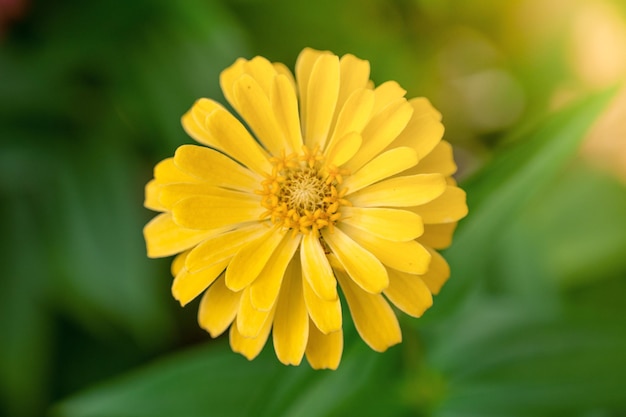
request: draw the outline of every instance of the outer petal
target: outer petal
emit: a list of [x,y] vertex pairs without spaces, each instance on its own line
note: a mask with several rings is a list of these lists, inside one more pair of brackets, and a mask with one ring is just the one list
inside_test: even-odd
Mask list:
[[272,256],[274,256],[275,251],[283,239],[289,239],[288,235],[275,227],[270,229],[263,235],[251,241],[242,248],[233,258],[226,272],[226,284],[231,290],[236,291],[241,290],[252,283],[259,275]]
[[154,169],[154,177],[157,183],[160,185],[171,183],[188,182],[198,182],[198,178],[188,174],[180,169],[174,162],[174,158],[172,156],[171,158],[167,158],[159,162]]
[[405,273],[389,269],[388,271],[390,282],[389,287],[385,290],[384,294],[394,305],[407,314],[416,317],[420,317],[433,303],[431,292],[419,276]]
[[225,282],[224,275],[221,275],[209,288],[204,294],[201,300],[198,312],[198,320],[200,327],[208,331],[213,338],[215,338],[222,334],[234,320],[239,307],[241,292],[233,292],[226,287]]
[[459,188],[452,186],[448,186],[443,194],[437,198],[425,204],[416,207],[412,207],[411,210],[419,215],[425,223],[431,224],[436,223],[451,223],[456,222],[467,215],[468,211],[466,203],[466,192]]
[[303,279],[303,290],[304,298],[310,318],[314,322],[316,327],[324,334],[335,332],[340,330],[342,325],[342,314],[341,303],[339,297],[329,301],[324,300],[317,296],[307,281]]
[[272,325],[273,315],[273,310],[271,314],[263,324],[257,336],[252,338],[245,337],[238,331],[238,326],[234,325],[230,326],[230,344],[233,351],[241,354],[249,360],[254,359],[262,350],[267,340]]
[[166,208],[171,209],[174,205],[180,201],[190,197],[202,196],[219,198],[224,199],[231,199],[235,205],[240,201],[248,201],[253,203],[260,204],[260,197],[250,192],[241,192],[218,187],[205,182],[197,182],[195,183],[177,183],[167,184],[160,186],[159,195],[159,202]]
[[275,67],[270,61],[265,58],[260,56],[257,56],[248,61],[245,61],[243,66],[244,72],[252,77],[258,84],[261,88],[263,93],[266,97],[269,97],[274,78],[277,74]]
[[296,235],[286,234],[284,238],[270,257],[257,278],[250,286],[250,291],[251,301],[254,307],[260,310],[269,310],[274,305],[279,293],[283,279],[289,275],[288,266],[296,251],[301,240],[301,235]]
[[300,257],[302,264],[302,274],[316,295],[324,300],[331,301],[337,299],[336,280],[323,248],[318,239],[312,232],[303,237],[300,253]]
[[301,150],[303,143],[300,124],[300,117],[298,111],[298,105],[296,93],[291,80],[285,75],[281,75],[275,76],[270,96],[270,101],[274,115],[275,115],[278,125],[282,128],[284,137],[286,139],[287,153]]
[[244,246],[249,242],[258,238],[267,231],[267,227],[260,223],[252,223],[252,224],[225,231],[221,233],[216,233],[191,250],[185,261],[185,265],[188,270],[192,272],[205,268],[209,265],[228,261]]
[[228,102],[230,103],[233,108],[236,108],[236,105],[234,97],[233,88],[234,83],[245,71],[245,64],[247,60],[243,58],[238,58],[232,65],[221,72],[220,77],[220,85],[223,93]]
[[221,228],[228,226],[232,227],[240,223],[253,222],[258,220],[265,210],[258,201],[248,197],[237,199],[223,197],[205,196],[193,196],[182,200],[175,204],[172,209],[173,218],[175,222],[183,227],[194,229],[207,230]]
[[240,122],[231,114],[225,110],[221,109],[217,109],[207,116],[205,123],[206,129],[211,135],[219,141],[217,148],[257,173],[262,174],[266,172],[271,172],[271,164],[268,160],[269,156],[261,147]]
[[346,54],[341,57],[340,62],[340,89],[338,101],[338,107],[339,109],[355,90],[367,87],[369,81],[370,71],[370,65],[368,61],[360,59],[351,54]]
[[[300,103],[300,114],[305,115],[308,113],[307,106],[308,85],[313,66],[321,55],[332,55],[328,52],[317,51],[311,48],[305,48],[299,55],[296,62],[295,68],[297,83],[299,91]],[[306,131],[305,127],[306,125],[306,118],[302,118],[302,125],[303,131]]]
[[381,352],[393,345],[401,342],[402,338],[400,327],[393,311],[382,295],[378,294],[371,294],[364,291],[356,285],[341,271],[336,271],[338,280],[345,296],[356,328],[361,337],[373,350]]
[[420,277],[434,295],[438,294],[441,288],[450,276],[450,269],[448,264],[444,258],[437,252],[429,248],[428,249],[432,257],[428,272]]
[[411,117],[413,109],[407,101],[403,99],[399,99],[398,101],[390,105],[380,113],[373,117],[364,129],[362,133],[363,141],[363,145],[355,156],[345,164],[346,168],[354,172],[363,166],[394,141],[405,128]]
[[190,250],[181,253],[176,256],[173,260],[171,264],[171,273],[174,277],[180,273],[185,266],[186,259],[190,252]]
[[202,231],[183,228],[174,222],[170,213],[162,213],[153,218],[144,228],[143,232],[147,246],[148,257],[153,258],[169,256],[183,251],[196,245],[214,233],[214,231]]
[[340,222],[362,230],[374,236],[394,241],[405,241],[414,239],[422,235],[424,229],[422,219],[416,214],[410,211],[384,208],[343,207],[341,210],[342,217]]
[[293,273],[285,276],[277,303],[274,319],[273,334],[274,349],[279,360],[286,365],[299,365],[304,354],[308,339],[309,331],[309,320],[307,310],[305,305],[300,274],[295,271]]
[[420,174],[418,175],[397,177],[382,181],[361,190],[353,194],[348,191],[349,199],[353,205],[367,207],[381,206],[394,207],[404,207],[421,205],[431,201],[443,194],[446,188],[446,180],[442,175],[436,174]]
[[182,116],[181,121],[183,127],[188,135],[198,142],[214,148],[221,149],[219,138],[217,138],[208,131],[205,123],[208,116],[217,109],[224,109],[220,104],[213,100],[205,98],[201,98],[194,103],[190,110],[189,110]]
[[234,95],[237,105],[238,112],[250,127],[255,134],[258,140],[263,143],[270,153],[277,156],[285,147],[286,141],[284,137],[283,132],[277,121],[273,110],[269,100],[269,96],[265,94],[261,86],[250,76],[245,74],[236,80],[233,87]]
[[191,272],[184,268],[176,275],[172,285],[172,293],[175,299],[179,301],[182,307],[186,305],[211,285],[225,269],[229,260],[219,262],[206,266],[208,267]]
[[204,147],[192,145],[183,145],[176,150],[174,161],[175,165],[185,172],[212,185],[220,187],[252,192],[254,190],[259,188],[262,178],[225,155],[212,149]]
[[336,142],[348,134],[354,132],[360,134],[370,120],[374,103],[374,92],[368,89],[360,89],[353,92],[346,100],[342,107],[338,107],[338,114],[331,138],[326,147],[331,147]]
[[409,146],[416,150],[419,160],[428,155],[440,141],[444,132],[444,128],[440,121],[436,117],[435,113],[420,111],[422,108],[420,102],[416,103],[415,99],[408,101],[414,110],[413,116],[404,129],[394,142],[392,146]]
[[381,263],[375,256],[353,240],[339,229],[336,227],[332,233],[325,229],[322,230],[322,235],[325,241],[341,263],[351,278],[362,288],[366,291],[372,293],[379,293],[388,286],[388,280],[387,273],[384,267]]
[[424,225],[424,234],[418,238],[419,242],[436,249],[444,249],[450,246],[452,242],[452,237],[457,224],[458,223],[448,223],[446,224],[440,224]]
[[156,180],[153,179],[148,182],[145,187],[145,194],[144,207],[145,207],[151,210],[158,211],[162,212],[168,210],[160,204],[159,199],[159,186]]
[[304,131],[304,144],[313,149],[317,146],[321,149],[323,149],[327,140],[336,107],[339,90],[339,84],[340,74],[338,57],[330,54],[324,54],[319,56],[312,68],[309,78],[307,87],[306,104],[306,112],[302,114],[305,120]]
[[341,229],[359,244],[372,254],[383,263],[388,266],[404,272],[415,274],[424,274],[428,269],[431,257],[428,251],[420,244],[413,240],[405,241],[392,241],[374,236],[360,229],[354,228],[347,225],[342,225]]
[[397,82],[393,81],[387,81],[380,85],[374,90],[375,94],[375,105],[373,110],[373,114],[375,115],[386,109],[390,104],[394,103],[405,96],[406,92]]
[[330,369],[335,370],[339,365],[341,359],[343,348],[343,334],[341,330],[327,334],[320,332],[316,327],[314,323],[310,323],[309,328],[309,338],[305,353],[308,361],[313,369]]
[[248,286],[242,293],[236,319],[236,325],[238,333],[244,337],[249,338],[256,338],[264,333],[264,329],[269,325],[270,327],[274,316],[275,308],[268,311],[262,311],[255,309],[250,300],[250,292]]
[[442,140],[435,146],[433,150],[420,160],[418,165],[417,165],[407,173],[409,174],[432,173],[439,173],[445,176],[451,176],[457,171],[457,167],[453,157],[453,149],[449,142]]
[[392,149],[379,155],[353,174],[347,177],[344,181],[343,186],[353,192],[357,191],[376,182],[394,175],[414,166],[418,163],[417,155],[413,149],[408,147],[401,147]]

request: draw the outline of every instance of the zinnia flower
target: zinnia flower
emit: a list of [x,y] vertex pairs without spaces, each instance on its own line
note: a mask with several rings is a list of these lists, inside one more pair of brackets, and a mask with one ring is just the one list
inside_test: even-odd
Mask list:
[[350,55],[339,56],[306,48],[298,57],[294,77],[284,65],[260,57],[238,60],[221,74],[220,83],[225,97],[250,130],[218,102],[200,98],[181,119],[187,134],[204,146],[184,145],[154,168],[154,179],[147,184],[145,207],[161,212],[143,229],[150,258],[178,254],[172,262],[173,296],[184,306],[202,293],[198,315],[199,325],[216,338],[230,327],[230,347],[251,360],[260,353],[271,332],[276,355],[282,363],[298,365],[305,354],[312,368],[337,368],[343,351],[342,298],[346,303],[359,335],[373,349],[380,352],[401,341],[401,329],[391,304],[410,316],[421,317],[450,274],[448,264],[436,250],[449,246],[456,222],[467,214],[465,194],[450,176],[456,171],[450,144],[441,140],[444,130],[439,112],[424,98],[405,99],[405,91],[394,81],[375,87],[369,79],[369,62]]

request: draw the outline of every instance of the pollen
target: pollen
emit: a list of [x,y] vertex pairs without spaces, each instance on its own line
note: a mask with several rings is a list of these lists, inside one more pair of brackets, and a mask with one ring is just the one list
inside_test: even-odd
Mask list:
[[323,156],[317,149],[311,150],[304,146],[300,154],[295,153],[271,158],[272,170],[261,184],[262,188],[256,192],[262,196],[261,205],[268,210],[261,215],[262,219],[269,218],[275,223],[287,229],[291,229],[294,234],[300,233],[307,234],[312,232],[317,236],[320,229],[327,227],[332,231],[335,224],[341,217],[340,206],[352,205],[344,197],[347,192],[346,188],[341,188],[342,178],[350,173],[332,166],[325,165]]

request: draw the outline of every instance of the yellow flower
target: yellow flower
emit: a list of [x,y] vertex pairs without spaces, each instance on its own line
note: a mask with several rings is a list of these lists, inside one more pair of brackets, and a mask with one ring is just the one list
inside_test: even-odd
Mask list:
[[276,354],[281,363],[298,365],[305,354],[312,368],[338,368],[343,348],[341,292],[360,336],[373,349],[380,352],[401,341],[401,331],[391,303],[414,318],[422,315],[449,276],[449,266],[436,250],[449,246],[456,222],[467,214],[465,195],[451,177],[456,169],[450,144],[441,140],[444,130],[439,112],[424,98],[404,99],[405,91],[394,81],[375,87],[369,79],[369,62],[348,54],[341,57],[306,48],[299,56],[294,77],[284,65],[258,57],[250,60],[240,59],[220,74],[220,84],[225,97],[253,133],[219,103],[203,97],[181,119],[187,133],[204,146],[184,145],[154,168],[154,179],[147,184],[145,206],[160,212],[144,229],[149,257],[177,255],[172,264],[174,297],[184,306],[203,292],[198,315],[199,324],[215,338],[230,327],[230,347],[251,360],[259,354],[271,333]]

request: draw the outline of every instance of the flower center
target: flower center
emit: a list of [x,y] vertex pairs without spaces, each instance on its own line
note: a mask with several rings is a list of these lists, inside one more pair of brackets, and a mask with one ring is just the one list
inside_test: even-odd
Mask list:
[[274,157],[269,160],[273,166],[272,173],[267,175],[262,184],[262,189],[256,192],[263,196],[261,204],[268,210],[262,214],[261,218],[269,218],[275,223],[294,231],[306,234],[312,232],[317,234],[320,229],[327,227],[332,231],[334,225],[341,216],[339,209],[342,205],[350,205],[349,201],[343,198],[348,189],[341,189],[342,177],[348,173],[333,167],[326,166],[323,162],[324,158],[318,150],[311,151],[304,146],[301,155],[292,154],[287,156]]

